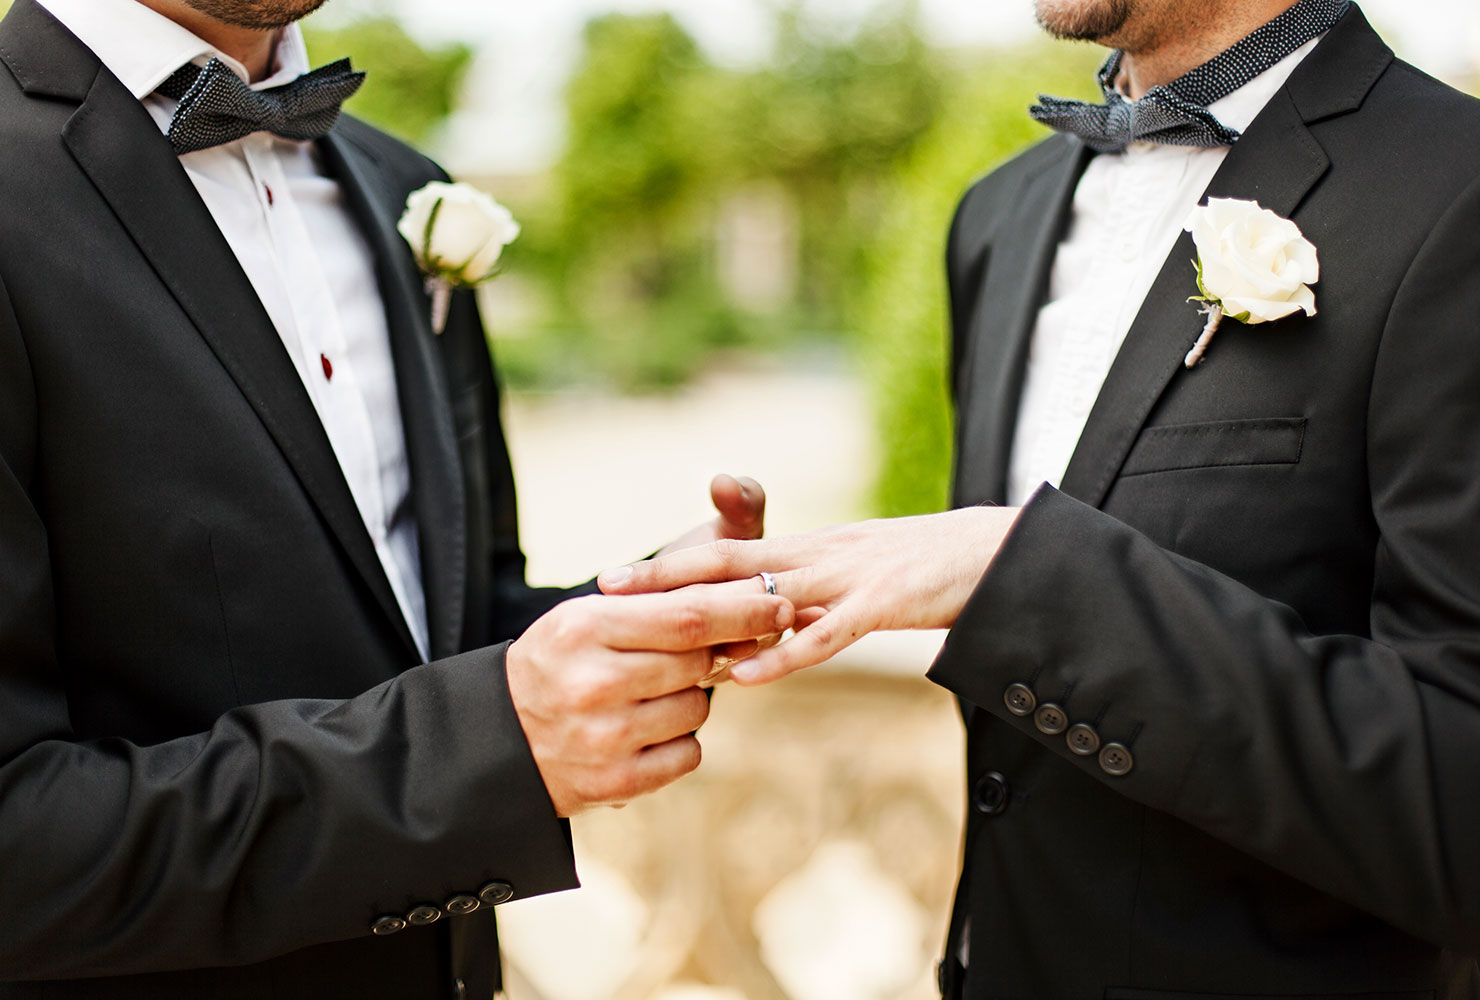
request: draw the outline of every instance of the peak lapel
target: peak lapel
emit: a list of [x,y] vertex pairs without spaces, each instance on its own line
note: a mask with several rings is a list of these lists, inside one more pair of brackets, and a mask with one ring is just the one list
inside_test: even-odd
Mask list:
[[[1183,232],[1164,264],[1111,367],[1062,480],[1061,491],[1096,507],[1102,503],[1145,421],[1168,385],[1176,378],[1216,377],[1212,369],[1185,370],[1182,360],[1202,329],[1204,319],[1188,298],[1198,294],[1194,263],[1197,255],[1190,234]],[[1205,192],[1205,197],[1251,199],[1281,216],[1292,217],[1300,203],[1330,165],[1326,155],[1310,134],[1287,89],[1277,93],[1230,152]]]
[[1090,152],[1079,140],[1060,136],[1054,157],[1027,180],[1002,231],[1012,235],[1013,246],[993,247],[977,311],[970,321],[971,359],[962,384],[971,386],[971,395],[960,431],[954,506],[1005,501],[1008,463],[1022,390],[1029,347],[1039,305],[1044,298],[1057,246],[1065,228],[1076,185]]
[[[416,648],[318,416],[273,326],[247,278],[174,153],[140,103],[92,57],[92,77],[62,135],[66,146],[250,403],[347,556],[409,650]],[[53,51],[74,62],[85,49],[50,16],[39,11],[27,28],[26,51],[42,60]],[[48,81],[53,92],[64,89],[54,78]]]
[[342,124],[320,144],[375,255],[378,282],[385,304],[411,472],[413,502],[416,509],[432,659],[448,656],[460,650],[464,611],[467,555],[463,483],[447,380],[436,335],[431,328],[427,301],[408,247],[395,228],[404,200],[386,181],[373,153],[347,135]]

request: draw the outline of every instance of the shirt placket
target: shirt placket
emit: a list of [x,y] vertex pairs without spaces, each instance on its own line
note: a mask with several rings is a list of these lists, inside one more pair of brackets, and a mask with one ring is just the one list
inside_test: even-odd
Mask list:
[[283,338],[310,395],[403,614],[412,622],[412,604],[391,549],[388,511],[381,480],[381,466],[371,420],[327,277],[312,247],[316,246],[294,199],[290,182],[274,149],[276,140],[262,132],[243,139],[246,161],[273,246],[273,258],[291,310],[295,336]]

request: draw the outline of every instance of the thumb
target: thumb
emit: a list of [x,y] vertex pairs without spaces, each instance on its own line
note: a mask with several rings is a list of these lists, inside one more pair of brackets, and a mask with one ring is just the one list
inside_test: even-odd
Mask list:
[[764,533],[765,492],[758,482],[748,477],[736,477],[722,474],[715,476],[710,485],[711,500],[719,515],[716,524],[716,535],[720,538],[753,539],[762,537]]

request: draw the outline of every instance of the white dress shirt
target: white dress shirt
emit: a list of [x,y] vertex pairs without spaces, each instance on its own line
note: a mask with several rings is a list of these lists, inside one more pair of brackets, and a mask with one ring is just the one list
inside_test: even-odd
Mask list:
[[[424,659],[429,654],[417,528],[410,500],[410,475],[385,312],[376,280],[373,254],[348,210],[337,182],[326,174],[313,144],[284,140],[262,131],[224,145],[185,154],[180,161],[250,281],[282,341],[319,416],[395,596]],[[185,63],[204,65],[214,55],[246,81],[246,68],[179,25],[135,0],[39,0],[140,100],[164,133],[177,102],[153,91]],[[288,83],[310,69],[300,30],[295,24],[285,30],[277,47],[273,75],[251,86],[259,90]]]
[[[1032,336],[1009,465],[1007,502],[1022,505],[1043,482],[1059,485],[1108,372],[1143,302],[1192,211],[1229,151],[1229,147],[1198,148],[1135,142],[1124,153],[1094,155],[1076,187],[1068,226],[1054,258],[1046,303],[1040,310]],[[1208,107],[1224,125],[1243,132],[1320,39],[1316,37],[1237,90]],[[1189,322],[1200,322],[1192,310]]]

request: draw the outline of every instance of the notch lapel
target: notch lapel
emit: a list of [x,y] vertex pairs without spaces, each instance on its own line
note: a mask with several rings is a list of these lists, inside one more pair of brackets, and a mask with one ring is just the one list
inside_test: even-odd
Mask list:
[[395,228],[405,200],[388,182],[373,153],[345,133],[354,126],[344,123],[327,135],[320,145],[374,254],[379,287],[385,304],[411,475],[412,500],[416,511],[432,659],[448,656],[460,650],[466,585],[466,531],[463,481],[446,373],[441,361],[437,336],[431,328],[429,306],[408,246]]
[[977,310],[970,323],[971,359],[961,384],[971,388],[957,446],[957,469],[953,506],[1005,502],[1009,459],[1023,386],[1031,337],[1039,306],[1045,295],[1057,247],[1066,226],[1074,192],[1090,153],[1080,139],[1064,136],[1050,163],[1029,178],[1002,230],[1015,242],[1021,238],[1023,248],[993,246]]
[[[1237,141],[1205,191],[1205,197],[1248,198],[1284,217],[1294,218],[1303,200],[1329,168],[1329,159],[1310,131],[1309,124],[1358,110],[1372,86],[1395,58],[1354,4],[1263,109],[1242,138]],[[1201,330],[1203,319],[1185,299],[1197,293],[1194,266],[1196,250],[1189,234],[1183,233],[1168,257],[1109,372],[1061,484],[1062,491],[1096,507],[1102,504],[1143,424],[1173,378],[1216,377],[1214,369],[1185,370],[1181,361]]]
[[[1182,361],[1203,327],[1204,318],[1187,298],[1198,294],[1194,262],[1198,253],[1189,234],[1184,231],[1176,242],[1114,360],[1061,482],[1062,491],[1090,505],[1099,506],[1104,500],[1140,430],[1168,385],[1176,378],[1216,377],[1211,370],[1186,370]],[[1327,169],[1330,162],[1308,130],[1287,89],[1282,89],[1271,99],[1243,138],[1234,144],[1203,196],[1255,200],[1262,206],[1288,219]]]
[[416,648],[319,418],[272,324],[241,267],[172,150],[138,100],[53,18],[28,0],[19,0],[7,21],[7,61],[26,91],[81,101],[61,133],[63,142],[151,265],[165,287],[204,338],[266,428],[353,567],[409,652]]

